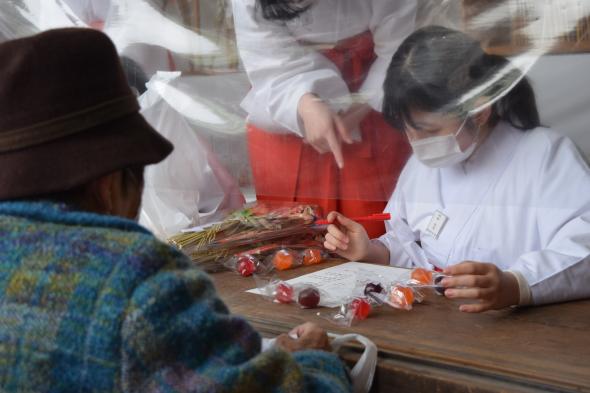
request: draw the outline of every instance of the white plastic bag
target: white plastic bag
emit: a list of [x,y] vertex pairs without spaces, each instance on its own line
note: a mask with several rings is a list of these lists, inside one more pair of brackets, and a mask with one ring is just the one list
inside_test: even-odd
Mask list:
[[366,337],[359,334],[349,334],[341,335],[329,333],[329,337],[333,338],[332,343],[333,351],[337,353],[344,344],[354,341],[356,341],[364,346],[364,350],[363,353],[355,365],[352,369],[350,374],[353,382],[353,393],[367,393],[370,391],[374,378],[377,363],[378,353],[378,349],[374,342]]
[[159,237],[164,239],[190,226],[201,225],[219,219],[225,211],[240,208],[245,201],[237,183],[222,165],[212,151],[180,113],[175,110],[176,104],[170,101],[170,95],[166,94],[167,90],[176,90],[175,85],[181,74],[177,72],[158,72],[147,84],[147,90],[139,99],[142,108],[141,113],[152,126],[173,143],[174,151],[167,159],[157,165],[147,167],[145,173],[145,185],[139,222],[150,229]]
[[[378,349],[374,342],[364,336],[355,333],[340,335],[341,334],[328,333],[329,337],[333,339],[331,343],[333,352],[338,353],[341,348],[347,343],[355,341],[363,345],[364,350],[361,356],[355,365],[351,370],[350,374],[352,381],[354,393],[369,393],[373,382],[377,364],[378,353]],[[274,347],[276,343],[276,339],[263,338],[262,343],[262,351],[267,351]],[[290,334],[295,340],[298,336]]]

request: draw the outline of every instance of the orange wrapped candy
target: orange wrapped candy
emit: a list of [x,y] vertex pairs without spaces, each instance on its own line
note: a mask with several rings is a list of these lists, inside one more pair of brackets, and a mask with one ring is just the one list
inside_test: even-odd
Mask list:
[[430,285],[432,284],[433,276],[433,272],[422,268],[416,268],[412,270],[411,275],[411,279],[412,279],[424,285]]
[[312,265],[316,264],[321,263],[323,259],[321,250],[317,249],[306,249],[303,254],[303,264],[306,265]]
[[393,305],[397,308],[407,310],[411,310],[415,299],[414,294],[412,288],[399,285],[392,287],[390,294],[390,300]]
[[272,260],[272,262],[275,268],[280,271],[289,269],[293,267],[295,260],[295,255],[291,251],[287,250],[278,250]]

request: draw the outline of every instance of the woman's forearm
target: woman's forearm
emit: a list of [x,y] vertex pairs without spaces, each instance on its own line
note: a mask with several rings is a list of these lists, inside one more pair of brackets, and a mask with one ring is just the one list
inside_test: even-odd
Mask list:
[[384,265],[389,265],[390,256],[389,249],[380,241],[376,239],[372,239],[369,244],[368,250],[365,258],[363,259],[367,262]]

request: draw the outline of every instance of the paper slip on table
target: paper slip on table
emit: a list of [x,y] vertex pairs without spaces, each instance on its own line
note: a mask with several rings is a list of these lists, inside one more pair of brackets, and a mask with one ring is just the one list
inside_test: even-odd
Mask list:
[[[457,310],[460,303],[430,293],[423,304],[417,305],[409,312],[383,307],[374,310],[367,320],[355,322],[351,328],[341,328],[315,314],[329,309],[304,310],[297,306],[272,303],[261,296],[244,292],[255,287],[254,279],[242,277],[233,272],[223,272],[212,275],[219,294],[233,313],[243,315],[264,336],[273,337],[291,330],[295,326],[310,320],[329,331],[337,333],[355,332],[367,336],[379,346],[378,368],[372,392],[590,392],[590,300],[565,303],[555,305],[495,311],[479,314],[466,314]],[[341,263],[336,260],[319,265],[304,267],[279,273],[279,278],[287,280]],[[360,348],[351,346],[342,351],[343,359],[352,364],[358,359]]]

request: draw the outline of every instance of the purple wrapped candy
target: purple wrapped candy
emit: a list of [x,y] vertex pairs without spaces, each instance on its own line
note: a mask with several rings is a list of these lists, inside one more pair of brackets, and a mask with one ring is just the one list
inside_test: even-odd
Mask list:
[[444,295],[446,288],[438,284],[447,276],[442,275],[436,275],[434,278],[435,289],[439,294]]
[[365,286],[364,293],[366,295],[368,295],[370,293],[382,293],[384,292],[384,288],[382,287],[380,283],[369,283]]
[[319,305],[320,299],[320,294],[319,290],[314,287],[310,286],[302,290],[299,294],[298,299],[298,303],[304,308],[315,308]]

